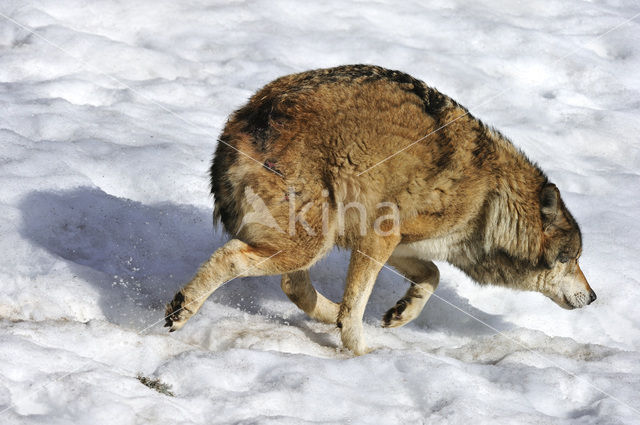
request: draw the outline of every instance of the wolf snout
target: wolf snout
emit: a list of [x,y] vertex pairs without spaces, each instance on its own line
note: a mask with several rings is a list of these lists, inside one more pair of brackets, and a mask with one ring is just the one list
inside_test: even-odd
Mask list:
[[575,293],[571,296],[565,296],[565,301],[570,307],[570,309],[577,308],[581,308],[586,306],[590,304],[597,299],[597,297],[594,291],[590,289],[587,291],[580,291]]

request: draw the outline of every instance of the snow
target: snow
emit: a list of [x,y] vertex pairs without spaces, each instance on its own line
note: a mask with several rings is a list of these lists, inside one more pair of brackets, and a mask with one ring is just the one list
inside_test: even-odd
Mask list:
[[[631,0],[510,2],[452,0],[431,2],[353,1],[172,1],[4,0],[0,5],[0,415],[2,424],[185,423],[202,424],[561,423],[640,423],[640,294],[637,261],[640,256],[640,72],[640,38],[639,5]],[[372,63],[409,72],[469,107],[472,113],[505,133],[556,182],[583,230],[584,250],[581,264],[599,300],[578,311],[564,311],[539,294],[476,285],[454,268],[440,263],[442,282],[421,316],[403,329],[381,329],[380,317],[406,290],[406,282],[390,271],[382,271],[365,314],[365,336],[375,352],[355,359],[341,349],[336,328],[309,320],[280,291],[278,277],[243,278],[221,287],[182,331],[170,334],[159,323],[164,305],[226,236],[212,227],[207,168],[225,118],[263,84],[287,73],[348,63]],[[311,270],[315,285],[330,298],[340,300],[349,253],[334,251]],[[169,384],[175,397],[160,394],[137,381],[138,373]]]

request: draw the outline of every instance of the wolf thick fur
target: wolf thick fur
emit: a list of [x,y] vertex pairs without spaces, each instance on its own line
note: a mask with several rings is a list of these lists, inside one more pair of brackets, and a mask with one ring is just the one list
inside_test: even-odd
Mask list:
[[[282,77],[268,84],[230,117],[220,138],[211,169],[211,186],[215,201],[215,215],[234,238],[214,253],[167,307],[167,324],[173,331],[182,327],[216,288],[236,276],[283,274],[282,287],[289,298],[312,317],[340,326],[343,344],[357,355],[367,351],[362,332],[362,315],[380,268],[387,262],[412,282],[409,292],[383,316],[383,326],[402,326],[417,316],[438,284],[439,274],[432,260],[448,261],[477,281],[543,293],[564,308],[581,307],[596,299],[578,265],[582,242],[578,225],[566,208],[555,185],[501,134],[483,124],[455,101],[407,74],[374,66],[354,65],[306,72]],[[308,269],[336,245],[352,250],[343,300],[337,305],[316,292],[309,279]],[[253,210],[246,195],[248,189],[262,200],[277,225],[242,221]],[[382,202],[398,206],[398,225],[380,219]],[[373,231],[376,223],[388,232]]]

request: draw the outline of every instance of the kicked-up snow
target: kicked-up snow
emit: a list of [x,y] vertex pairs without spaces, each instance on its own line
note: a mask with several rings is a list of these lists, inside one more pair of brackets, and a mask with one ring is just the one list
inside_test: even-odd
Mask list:
[[[640,223],[640,4],[631,0],[539,2],[441,1],[172,1],[4,0],[0,5],[0,391],[0,424],[130,424],[153,423],[218,424],[631,424],[640,423]],[[205,259],[227,239],[220,229],[212,229],[207,171],[218,135],[228,115],[262,85],[287,73],[351,63],[370,63],[408,72],[467,106],[471,113],[502,131],[552,178],[581,227],[585,244],[581,265],[599,300],[582,310],[564,311],[540,294],[477,286],[454,268],[440,263],[442,282],[419,318],[402,329],[381,329],[380,317],[405,291],[408,284],[388,269],[381,272],[365,315],[365,335],[374,352],[355,358],[340,348],[337,328],[310,320],[281,293],[278,277],[236,279],[217,291],[181,331],[170,334],[162,326],[164,305]],[[329,298],[340,300],[349,254],[336,250],[310,270],[315,285]],[[138,375],[169,385],[172,397],[141,384]]]

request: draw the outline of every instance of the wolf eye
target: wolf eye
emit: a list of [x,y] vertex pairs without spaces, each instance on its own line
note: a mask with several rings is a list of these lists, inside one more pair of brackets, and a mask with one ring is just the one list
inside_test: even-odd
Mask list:
[[558,257],[558,261],[562,263],[566,263],[568,262],[570,258],[568,254],[566,253],[560,253]]

